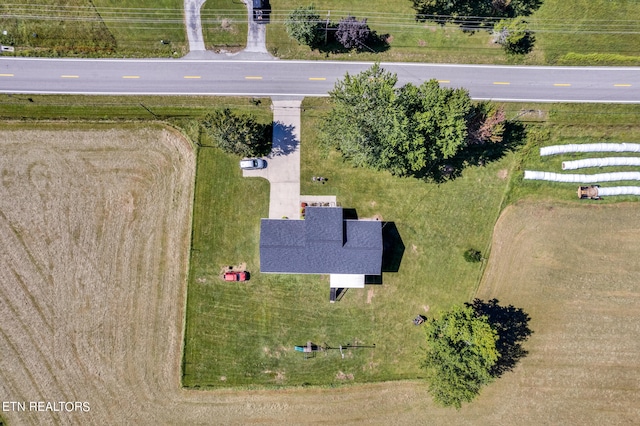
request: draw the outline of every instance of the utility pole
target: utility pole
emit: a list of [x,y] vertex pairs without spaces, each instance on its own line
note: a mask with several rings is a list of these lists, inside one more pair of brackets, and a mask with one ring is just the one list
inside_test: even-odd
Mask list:
[[325,39],[324,43],[326,46],[327,42],[327,38],[328,28],[330,16],[330,10],[328,10],[328,12],[325,29]]

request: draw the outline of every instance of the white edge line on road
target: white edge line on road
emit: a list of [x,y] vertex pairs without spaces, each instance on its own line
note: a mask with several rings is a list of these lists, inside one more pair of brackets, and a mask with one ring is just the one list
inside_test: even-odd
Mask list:
[[301,94],[279,93],[267,93],[245,92],[232,93],[228,92],[190,92],[186,93],[166,92],[99,92],[67,91],[32,91],[8,90],[0,89],[0,93],[9,94],[61,94],[76,95],[123,96],[231,96],[254,97],[285,97],[289,96],[294,97],[329,97],[329,94]]
[[[237,93],[203,92],[176,93],[174,92],[102,92],[60,91],[30,91],[8,90],[0,89],[0,93],[15,94],[58,94],[81,95],[98,95],[107,96],[111,95],[124,96],[232,96],[255,97],[285,97],[289,96],[294,97],[329,97],[329,94],[272,93],[239,92]],[[602,100],[580,99],[529,99],[507,98],[477,97],[471,97],[475,100],[482,100],[506,102],[558,103],[594,103],[617,104],[640,104],[640,99],[636,100]]]
[[[142,63],[147,63],[151,62],[160,63],[214,63],[218,62],[223,63],[285,64],[312,64],[321,65],[325,64],[329,65],[342,64],[343,66],[354,65],[372,65],[376,62],[326,61],[280,60],[269,60],[265,61],[224,59],[226,60],[207,60],[173,59],[154,58],[148,59],[122,59],[108,58],[104,59],[84,58],[38,58],[16,57],[9,57],[5,58],[0,58],[0,63],[3,61],[50,61],[73,62],[119,62],[124,64],[137,62]],[[498,65],[474,64],[453,64],[408,62],[410,63],[398,62],[381,62],[380,65],[415,67],[467,68],[508,69],[528,69],[563,70],[610,71],[640,71],[640,67],[604,67],[564,66],[520,66]]]

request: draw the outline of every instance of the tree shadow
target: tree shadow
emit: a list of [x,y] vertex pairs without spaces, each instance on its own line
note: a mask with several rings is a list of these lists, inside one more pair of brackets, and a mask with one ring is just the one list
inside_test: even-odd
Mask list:
[[502,142],[496,143],[489,142],[482,144],[470,144],[453,157],[448,159],[439,161],[427,172],[423,175],[417,177],[433,181],[437,183],[442,183],[460,177],[465,168],[471,166],[483,166],[491,162],[495,162],[524,143],[526,136],[526,129],[524,125],[517,121],[506,121]]
[[382,272],[398,272],[405,249],[405,246],[394,222],[383,222],[382,225],[383,250],[382,261]]
[[273,143],[272,139],[273,133],[273,126],[272,122],[267,124],[261,124],[261,129],[262,137],[258,140],[254,141],[253,155],[259,157],[266,156],[272,151]]
[[279,121],[277,122],[273,122],[270,127],[272,136],[272,144],[270,157],[286,155],[293,153],[298,147],[300,142],[294,134],[294,126],[285,124]]
[[380,35],[375,31],[371,31],[369,38],[369,42],[367,44],[370,49],[373,53],[380,53],[389,50],[390,46],[388,41],[390,37],[390,34],[384,34]]
[[332,54],[347,53],[351,50],[346,48],[337,40],[335,35],[339,25],[335,23],[330,23],[319,30],[320,34],[316,41],[318,42],[309,47],[313,49],[318,49],[319,52],[327,54],[331,53]]
[[533,50],[535,43],[535,36],[531,32],[527,31],[525,35],[520,41],[520,42],[515,45],[513,45],[511,49],[508,53],[516,55],[525,55],[529,53]]
[[525,357],[528,353],[522,346],[522,342],[526,341],[533,332],[529,327],[530,316],[520,308],[517,308],[512,305],[504,306],[499,306],[499,300],[495,298],[486,302],[477,298],[471,303],[467,305],[472,307],[477,314],[486,316],[493,329],[497,331],[498,339],[496,343],[497,349],[500,355],[497,362],[492,368],[490,372],[493,377],[498,377],[507,372],[512,370],[520,359]]
[[390,47],[388,40],[390,36],[389,34],[378,35],[376,31],[371,30],[367,39],[364,43],[353,49],[346,48],[337,40],[335,35],[338,28],[338,23],[331,23],[325,28],[320,28],[321,37],[318,37],[318,42],[309,47],[317,50],[322,53],[329,54],[341,54],[348,53],[354,50],[358,52],[365,52],[378,53],[387,51]]

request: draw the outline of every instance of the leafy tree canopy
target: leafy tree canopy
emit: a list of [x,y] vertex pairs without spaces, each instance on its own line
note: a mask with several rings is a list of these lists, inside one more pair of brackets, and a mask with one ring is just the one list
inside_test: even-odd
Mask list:
[[492,17],[503,17],[512,18],[518,16],[527,16],[534,12],[541,4],[543,0],[412,0],[414,9],[416,10],[416,18],[420,21],[430,20],[443,24],[447,22],[451,22],[471,27],[480,27]]
[[285,22],[285,28],[289,36],[300,44],[306,45],[313,48],[319,44],[320,44],[320,17],[316,12],[314,6],[310,5],[297,8],[291,12]]
[[491,382],[493,378],[491,371],[498,360],[499,354],[496,344],[498,339],[498,333],[492,328],[487,316],[477,314],[472,306],[455,306],[439,318],[428,322],[426,327],[427,351],[422,367],[426,369],[430,392],[435,401],[444,406],[453,406],[459,409],[464,402],[469,402],[477,396],[483,386]]
[[354,16],[348,16],[345,18],[341,19],[338,25],[336,33],[336,39],[341,45],[347,49],[356,49],[361,50],[365,47],[371,35],[371,31],[368,26],[365,19],[358,21]]
[[389,170],[393,175],[424,177],[437,162],[454,156],[466,145],[469,133],[468,128],[474,107],[466,90],[460,89],[441,88],[436,80],[428,81],[419,86],[408,84],[396,89],[397,76],[386,71],[377,64],[369,69],[353,76],[347,73],[344,79],[337,82],[330,94],[333,105],[321,129],[321,139],[325,144],[337,148],[355,167],[368,167],[380,170]]
[[226,108],[222,110],[217,110],[206,115],[202,123],[203,130],[209,137],[215,146],[220,148],[227,153],[248,157],[262,156],[267,154],[271,149],[271,135],[272,129],[271,125],[259,124],[252,115],[236,114]]
[[494,41],[502,46],[507,53],[514,54],[525,54],[530,52],[534,45],[535,39],[527,27],[527,23],[524,19],[505,19],[501,20],[495,24],[493,29]]

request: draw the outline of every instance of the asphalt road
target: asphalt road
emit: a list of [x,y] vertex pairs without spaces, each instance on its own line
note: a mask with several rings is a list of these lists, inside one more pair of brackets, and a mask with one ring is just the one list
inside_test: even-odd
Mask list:
[[[0,93],[135,94],[267,96],[326,96],[336,80],[344,76],[344,72],[356,73],[369,67],[370,63],[299,61],[247,61],[237,60],[203,61],[178,59],[174,60],[78,59],[0,58]],[[381,63],[384,68],[397,74],[401,84],[408,82],[417,84],[435,77],[444,86],[467,88],[473,98],[512,101],[640,103],[640,67],[540,67],[461,65],[403,63]]]

